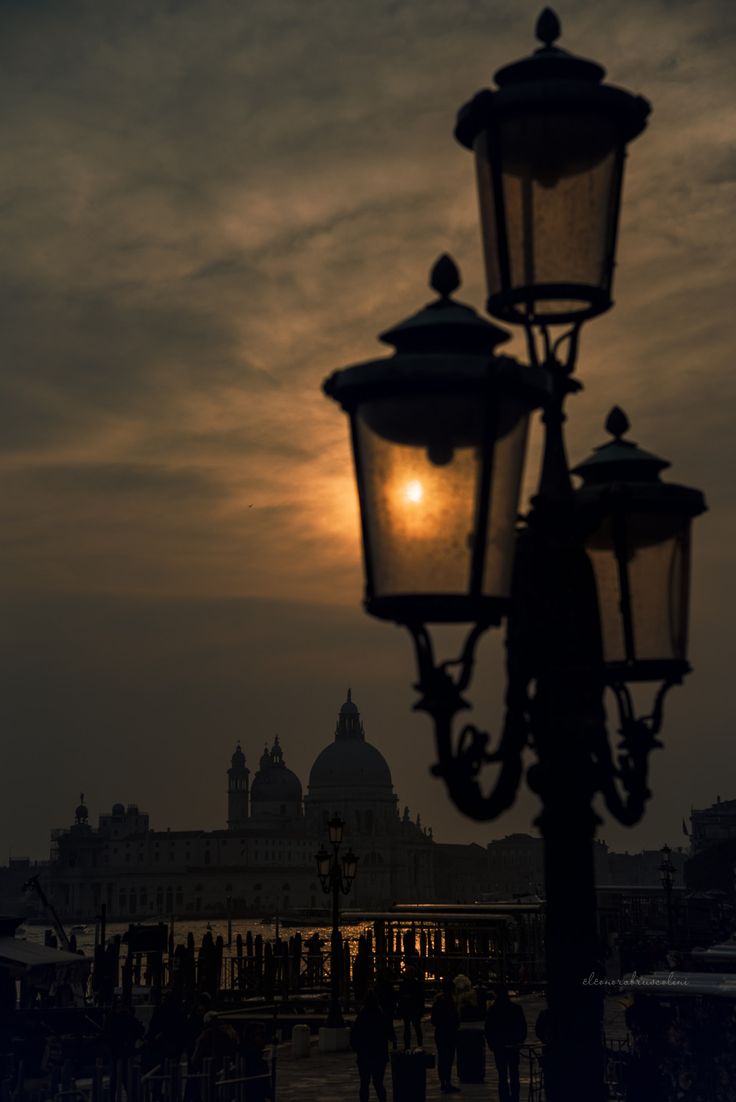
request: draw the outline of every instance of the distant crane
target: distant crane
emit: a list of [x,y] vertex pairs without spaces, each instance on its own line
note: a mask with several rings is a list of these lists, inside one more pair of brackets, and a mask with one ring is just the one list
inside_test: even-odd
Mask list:
[[55,908],[46,895],[40,884],[38,873],[23,884],[23,891],[31,891],[35,892],[42,906],[50,913],[54,927],[64,947],[69,951],[73,951],[70,940],[66,932]]

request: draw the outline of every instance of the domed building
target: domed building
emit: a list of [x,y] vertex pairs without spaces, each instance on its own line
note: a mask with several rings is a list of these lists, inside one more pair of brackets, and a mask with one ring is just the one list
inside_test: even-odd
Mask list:
[[[124,920],[177,915],[184,919],[225,914],[286,916],[295,911],[314,913],[330,906],[319,884],[314,857],[327,840],[327,821],[336,813],[345,821],[345,843],[359,856],[358,875],[342,906],[365,912],[383,910],[395,903],[433,901],[439,887],[445,899],[475,898],[483,877],[485,854],[481,847],[441,846],[406,808],[400,813],[388,762],[368,738],[351,690],[339,710],[333,736],[313,762],[304,799],[299,777],[287,767],[278,735],[264,750],[253,778],[239,742],[227,768],[227,829],[214,830],[151,830],[148,816],[132,804],[115,804],[92,828],[86,803],[81,798],[72,827],[54,833],[52,856],[46,879],[49,894],[63,916],[87,921],[105,903],[109,919]],[[463,853],[473,850],[471,866],[460,878]]]
[[380,751],[367,741],[359,711],[348,688],[347,699],[340,709],[333,741],[319,753],[310,772],[305,806],[307,817],[315,828],[326,823],[334,813],[338,813],[354,833],[370,836],[376,832],[384,833],[394,825],[398,818],[398,799],[394,792],[389,766]]
[[419,822],[411,822],[407,813],[400,817],[389,766],[380,751],[367,741],[360,713],[348,688],[347,698],[340,708],[333,740],[317,756],[310,772],[305,807],[307,822],[316,837],[325,837],[327,821],[336,813],[345,821],[345,840],[359,856],[359,873],[350,896],[349,906],[367,909],[383,907],[387,901],[431,899],[433,891],[432,843],[430,835],[423,831]]

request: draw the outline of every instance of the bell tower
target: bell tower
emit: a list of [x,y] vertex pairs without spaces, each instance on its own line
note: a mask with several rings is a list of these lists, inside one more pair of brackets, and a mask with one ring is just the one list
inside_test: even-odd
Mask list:
[[227,826],[229,830],[237,830],[245,824],[249,816],[249,781],[250,771],[246,765],[246,759],[239,742],[231,759],[231,765],[228,771],[228,811]]

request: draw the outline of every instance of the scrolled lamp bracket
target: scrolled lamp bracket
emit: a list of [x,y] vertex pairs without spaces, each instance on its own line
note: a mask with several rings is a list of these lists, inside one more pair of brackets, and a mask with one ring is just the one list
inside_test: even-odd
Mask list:
[[657,694],[652,712],[649,716],[636,717],[631,694],[627,686],[621,682],[612,686],[618,708],[621,739],[614,762],[606,731],[602,731],[594,753],[599,775],[599,785],[609,812],[623,825],[635,825],[643,817],[646,803],[651,794],[648,784],[649,753],[663,745],[657,738],[662,726],[664,703],[667,692],[679,681],[671,679],[663,683]]
[[[455,805],[465,814],[480,822],[496,818],[513,804],[523,771],[522,752],[528,740],[527,708],[511,707],[511,697],[518,694],[517,680],[510,677],[504,727],[496,749],[490,750],[490,735],[472,724],[464,724],[456,738],[454,732],[455,715],[471,706],[462,694],[471,681],[476,646],[487,625],[478,623],[469,632],[462,653],[458,659],[436,663],[430,633],[424,624],[408,624],[415,648],[419,678],[415,686],[421,695],[413,710],[427,712],[433,720],[438,761],[430,768],[433,775],[442,778]],[[484,765],[497,764],[500,768],[493,789],[486,794],[481,790],[480,775]],[[451,667],[460,667],[457,675],[452,677]]]

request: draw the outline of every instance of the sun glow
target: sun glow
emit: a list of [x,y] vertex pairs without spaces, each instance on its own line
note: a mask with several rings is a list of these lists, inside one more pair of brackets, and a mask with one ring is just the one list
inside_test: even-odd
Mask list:
[[404,495],[407,501],[414,503],[418,503],[422,501],[424,496],[424,490],[422,484],[417,480],[412,480],[405,485],[404,490]]

